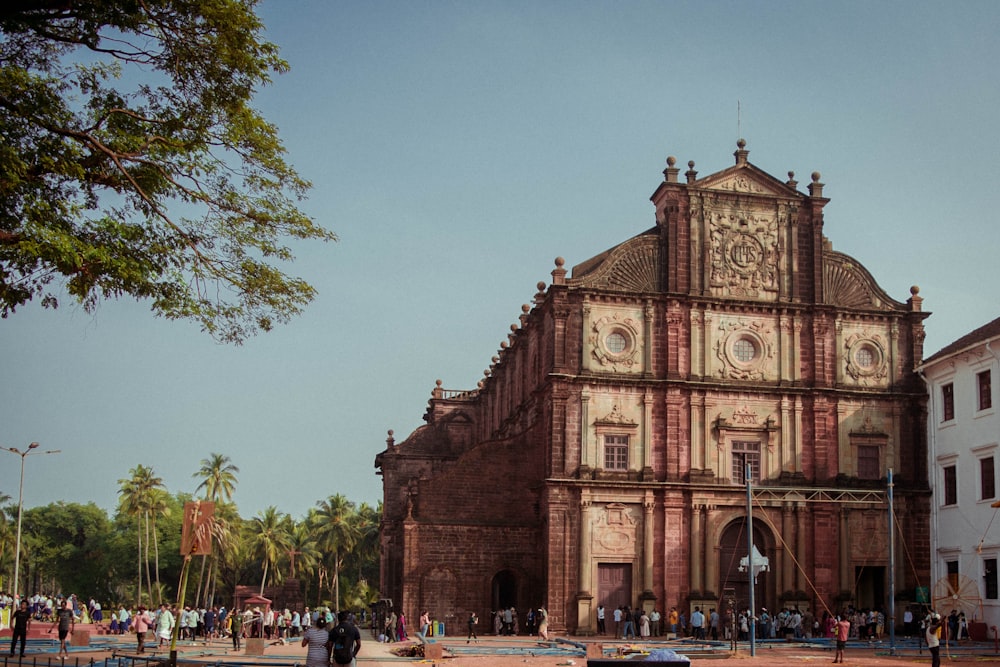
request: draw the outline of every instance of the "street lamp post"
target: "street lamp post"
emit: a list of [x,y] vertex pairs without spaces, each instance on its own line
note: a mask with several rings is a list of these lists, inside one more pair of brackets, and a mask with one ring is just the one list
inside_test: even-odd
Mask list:
[[[23,510],[23,486],[24,480],[25,458],[35,449],[39,447],[39,442],[31,442],[24,452],[15,447],[0,447],[4,450],[20,456],[21,460],[17,527],[16,536],[14,578],[13,595],[16,604],[18,598],[19,568],[21,537],[22,518]],[[60,450],[45,450],[47,451],[35,453],[48,454],[60,453]]]

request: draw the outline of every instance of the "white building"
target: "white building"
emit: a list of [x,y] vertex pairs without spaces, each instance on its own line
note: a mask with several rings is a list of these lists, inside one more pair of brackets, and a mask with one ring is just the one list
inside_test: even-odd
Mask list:
[[[947,614],[954,608],[964,609],[968,619],[984,622],[989,626],[1000,625],[1000,592],[998,588],[998,564],[1000,560],[1000,507],[1000,488],[997,477],[997,465],[1000,460],[1000,416],[995,378],[1000,377],[1000,322],[999,318],[957,340],[925,360],[919,370],[926,379],[930,396],[928,411],[929,474],[933,497],[931,505],[931,601],[940,613]],[[950,587],[952,596],[944,597]]]

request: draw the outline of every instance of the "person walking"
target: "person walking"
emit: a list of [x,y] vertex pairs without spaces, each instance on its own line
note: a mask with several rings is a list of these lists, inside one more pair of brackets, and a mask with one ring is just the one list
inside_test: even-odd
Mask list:
[[132,626],[136,632],[137,646],[137,653],[144,653],[145,647],[145,638],[150,625],[150,619],[144,606],[140,605],[136,613],[132,619]]
[[548,640],[547,624],[548,622],[548,613],[546,607],[540,607],[537,614],[539,622],[538,629],[538,634],[541,639]]
[[[72,608],[66,599],[62,599],[53,624],[58,626],[58,634],[60,642],[60,647],[58,653],[58,659],[63,660],[68,658],[69,635],[75,627],[75,615]],[[49,628],[50,635],[53,628]]]
[[[237,608],[233,613],[229,614],[231,635],[234,652],[241,650],[241,641],[243,633],[244,616]],[[320,621],[317,618],[317,623]]]
[[478,623],[478,617],[474,612],[470,612],[468,620],[468,631],[467,644],[474,640],[478,643],[478,638],[475,631],[475,627]]
[[331,648],[329,642],[329,634],[326,628],[326,619],[320,616],[315,624],[308,627],[302,637],[301,645],[307,648],[306,667],[329,667]]
[[942,623],[940,614],[932,613],[926,630],[925,637],[926,642],[931,655],[931,667],[940,667],[940,641],[939,636]]
[[849,635],[851,625],[846,616],[837,618],[836,633],[836,650],[835,657],[833,661],[835,663],[839,662],[844,663],[844,652]]
[[22,598],[19,608],[11,614],[10,625],[12,629],[10,655],[12,658],[15,654],[15,649],[19,638],[20,640],[20,658],[25,657],[25,649],[27,633],[31,619],[31,614],[28,608],[28,601]]

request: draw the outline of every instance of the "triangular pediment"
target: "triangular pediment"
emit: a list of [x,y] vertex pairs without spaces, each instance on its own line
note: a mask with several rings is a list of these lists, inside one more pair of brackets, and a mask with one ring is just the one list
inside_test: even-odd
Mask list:
[[741,193],[766,196],[789,197],[798,197],[802,196],[792,185],[785,183],[747,162],[713,174],[697,181],[694,185],[699,189],[731,193]]

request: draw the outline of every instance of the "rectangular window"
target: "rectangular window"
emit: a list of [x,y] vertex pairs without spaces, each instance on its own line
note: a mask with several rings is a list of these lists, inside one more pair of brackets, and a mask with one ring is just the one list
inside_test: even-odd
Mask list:
[[995,472],[994,459],[992,456],[980,459],[981,496],[980,497],[981,500],[993,499],[995,496]]
[[959,564],[957,560],[955,561],[946,561],[946,569],[947,577],[953,591],[959,591]]
[[997,558],[984,559],[984,589],[986,598],[995,600],[1000,598],[1000,590],[998,590],[997,563]]
[[957,471],[954,465],[943,467],[944,497],[944,505],[957,505]]
[[750,465],[750,482],[756,482],[760,481],[760,441],[733,441],[732,446],[732,478],[734,483],[741,484],[746,484],[747,480],[745,475],[746,465]]
[[859,478],[869,480],[877,480],[881,478],[881,472],[879,450],[879,446],[869,445],[859,445],[857,448],[857,469]]
[[991,389],[991,371],[987,370],[977,374],[978,402],[978,409],[983,411],[992,407]]
[[604,470],[627,471],[628,467],[629,436],[625,435],[604,435]]
[[942,421],[949,421],[954,419],[954,389],[953,384],[950,383],[942,386]]

